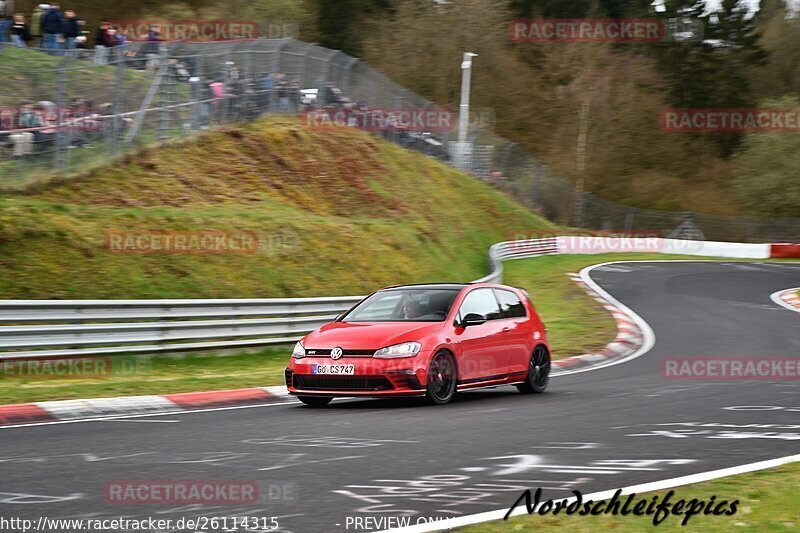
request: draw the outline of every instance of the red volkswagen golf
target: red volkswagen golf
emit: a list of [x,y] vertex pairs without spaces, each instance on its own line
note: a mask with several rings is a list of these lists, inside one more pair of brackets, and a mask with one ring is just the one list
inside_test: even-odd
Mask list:
[[524,290],[502,285],[479,283],[475,284],[433,284],[389,287],[375,292],[328,324],[305,336],[295,346],[285,375],[289,392],[310,406],[325,406],[335,397],[425,396],[433,404],[447,404],[457,391],[514,383],[522,393],[541,393],[546,389],[549,379],[550,357],[545,328]]

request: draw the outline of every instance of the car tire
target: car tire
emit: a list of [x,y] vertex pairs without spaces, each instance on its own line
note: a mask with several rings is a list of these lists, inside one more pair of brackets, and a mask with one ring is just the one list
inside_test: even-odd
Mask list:
[[534,394],[543,393],[547,388],[549,382],[551,359],[548,349],[543,345],[537,345],[531,356],[528,369],[528,373],[524,382],[520,384],[516,385],[519,391],[526,394]]
[[439,351],[431,360],[428,370],[428,374],[426,390],[426,398],[429,403],[436,405],[443,405],[449,403],[455,395],[457,383],[457,371],[455,359],[451,353],[446,351]]
[[298,399],[303,403],[309,406],[314,407],[323,407],[327,405],[332,401],[333,397],[309,396],[298,396]]

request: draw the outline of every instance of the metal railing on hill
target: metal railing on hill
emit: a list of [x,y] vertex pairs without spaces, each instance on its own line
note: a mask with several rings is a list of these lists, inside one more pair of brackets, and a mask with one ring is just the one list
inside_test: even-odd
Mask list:
[[[435,104],[400,86],[356,58],[333,50],[287,38],[202,43],[180,42],[158,43],[134,43],[97,53],[91,50],[62,52],[57,55],[0,44],[0,78],[10,90],[0,93],[0,190],[18,188],[51,173],[63,174],[88,169],[149,143],[184,138],[216,126],[255,119],[266,114],[296,114],[304,110],[337,105],[328,95],[333,87],[348,102],[369,109],[431,109]],[[552,221],[585,229],[622,231],[659,230],[663,235],[718,240],[800,242],[800,218],[730,217],[641,209],[615,203],[586,192],[577,193],[575,184],[563,179],[516,144],[491,133],[482,122],[470,125],[471,156],[466,169],[475,176],[503,189]],[[450,131],[408,132],[385,130],[377,132],[389,140],[452,164],[449,154]]]

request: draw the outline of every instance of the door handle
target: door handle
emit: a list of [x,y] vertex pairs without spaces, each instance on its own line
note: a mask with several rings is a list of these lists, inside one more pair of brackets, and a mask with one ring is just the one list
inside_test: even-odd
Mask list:
[[509,332],[510,330],[510,328],[508,327],[503,327],[502,330],[502,332]]

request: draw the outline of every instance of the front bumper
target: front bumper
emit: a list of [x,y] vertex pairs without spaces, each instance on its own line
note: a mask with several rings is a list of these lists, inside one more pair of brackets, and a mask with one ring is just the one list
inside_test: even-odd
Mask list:
[[[426,380],[427,354],[421,353],[411,358],[389,359],[381,359],[354,357],[344,357],[338,360],[332,360],[327,357],[309,357],[302,359],[292,359],[285,372],[286,386],[292,395],[345,396],[371,396],[375,397],[394,396],[412,396],[424,394]],[[314,374],[314,367],[318,364],[331,364],[354,365],[354,374],[350,375]]]

